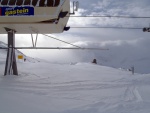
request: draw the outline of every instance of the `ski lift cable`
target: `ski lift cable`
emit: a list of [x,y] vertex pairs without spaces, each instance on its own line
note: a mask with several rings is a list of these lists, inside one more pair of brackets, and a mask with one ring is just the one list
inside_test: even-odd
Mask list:
[[99,18],[130,18],[137,19],[135,18],[144,19],[149,19],[150,17],[150,16],[107,16],[95,15],[96,16],[92,15],[91,16],[89,15],[83,15],[79,16],[66,16],[67,17],[75,18],[76,17],[76,18],[80,17],[85,18],[94,18],[92,17]]
[[75,26],[77,27],[73,26],[69,28],[77,28],[81,29],[84,28],[82,29],[86,28],[95,29],[100,29],[98,28],[103,29],[142,29],[144,28],[140,28],[136,27],[138,28],[134,27],[99,27],[85,26],[86,27],[79,26]]

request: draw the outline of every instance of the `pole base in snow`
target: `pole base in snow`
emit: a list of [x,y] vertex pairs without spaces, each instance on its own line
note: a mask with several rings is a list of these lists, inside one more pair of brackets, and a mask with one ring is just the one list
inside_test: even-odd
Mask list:
[[5,69],[4,76],[9,75],[18,75],[17,65],[16,60],[15,51],[14,46],[15,48],[15,32],[17,31],[7,28],[4,29],[7,31],[8,35],[8,46],[7,55]]

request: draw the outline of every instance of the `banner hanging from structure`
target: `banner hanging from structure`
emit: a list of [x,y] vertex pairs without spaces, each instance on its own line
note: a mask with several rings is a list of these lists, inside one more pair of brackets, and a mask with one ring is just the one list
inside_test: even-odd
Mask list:
[[34,14],[34,8],[32,7],[28,7],[30,6],[26,7],[28,6],[24,7],[0,7],[0,16],[33,16]]

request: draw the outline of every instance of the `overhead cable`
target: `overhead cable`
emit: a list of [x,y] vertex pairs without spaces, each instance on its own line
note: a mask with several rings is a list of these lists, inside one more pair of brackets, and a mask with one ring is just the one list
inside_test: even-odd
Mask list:
[[91,17],[100,18],[134,18],[132,19],[137,18],[141,18],[142,20],[142,18],[146,19],[150,18],[150,16],[111,16],[107,15],[109,16],[105,15],[107,16],[95,15],[96,16],[92,15],[83,15],[79,16],[66,16],[69,17],[73,18],[76,17],[81,17],[88,18],[86,17],[91,18]]
[[74,27],[76,26],[70,27],[71,28],[76,28],[83,29],[81,28],[85,29],[84,28],[97,29],[101,28],[101,29],[105,28],[103,29],[142,29],[144,28],[140,28],[136,27],[138,28],[134,27],[99,27],[85,26],[86,27],[78,26]]

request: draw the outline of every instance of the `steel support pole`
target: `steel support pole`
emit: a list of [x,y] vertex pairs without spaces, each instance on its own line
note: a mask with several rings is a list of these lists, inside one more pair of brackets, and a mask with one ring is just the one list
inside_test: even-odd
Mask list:
[[7,31],[8,37],[8,43],[7,56],[6,60],[5,69],[4,76],[9,75],[18,75],[17,65],[16,60],[15,51],[14,46],[15,48],[15,32],[17,31],[7,28],[4,29]]

